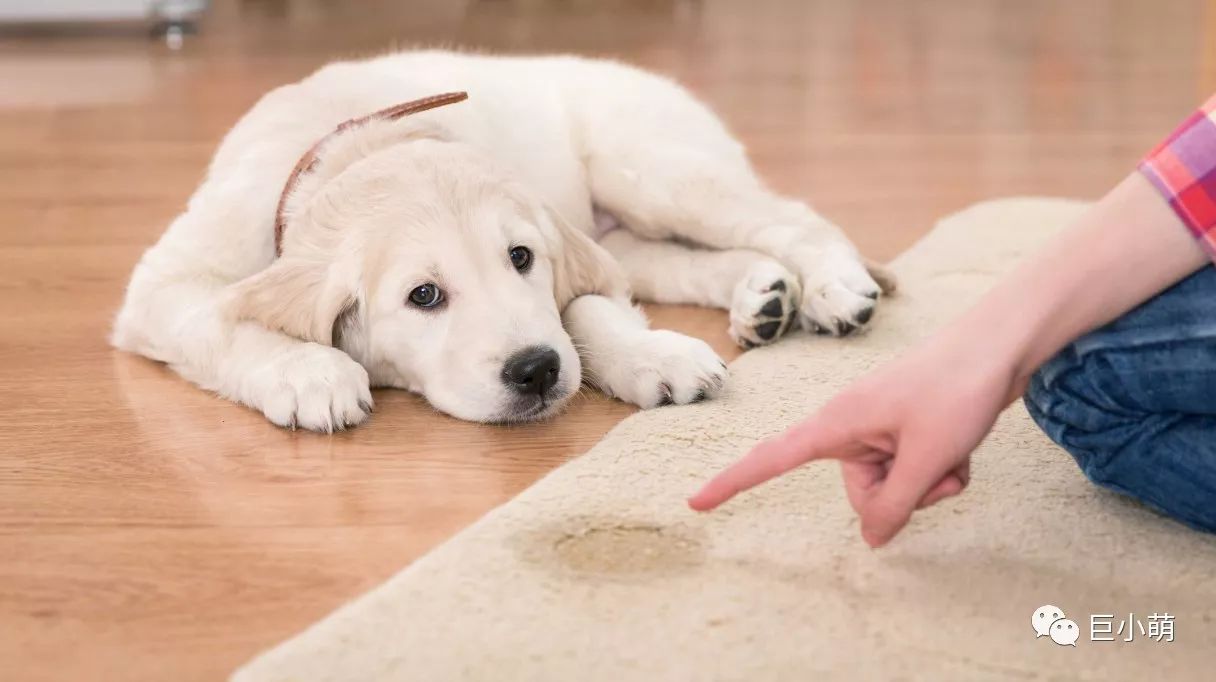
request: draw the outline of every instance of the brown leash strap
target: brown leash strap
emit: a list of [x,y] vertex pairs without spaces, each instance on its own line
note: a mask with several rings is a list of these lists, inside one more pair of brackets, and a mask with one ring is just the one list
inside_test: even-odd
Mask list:
[[453,92],[428,97],[403,103],[357,118],[348,120],[337,126],[334,130],[318,141],[300,158],[285,183],[277,205],[275,219],[275,256],[281,255],[283,234],[286,226],[285,207],[289,196],[295,189],[301,177],[315,168],[318,154],[323,145],[335,136],[355,127],[377,120],[392,121],[410,115],[467,99],[467,92]]

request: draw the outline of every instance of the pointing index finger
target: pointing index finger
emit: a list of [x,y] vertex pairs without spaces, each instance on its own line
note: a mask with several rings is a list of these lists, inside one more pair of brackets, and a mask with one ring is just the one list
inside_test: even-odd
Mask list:
[[688,500],[689,506],[698,511],[712,510],[737,494],[765,482],[809,461],[830,456],[831,451],[848,441],[838,429],[827,426],[819,416],[815,415],[774,438],[760,443],[739,460],[713,478]]

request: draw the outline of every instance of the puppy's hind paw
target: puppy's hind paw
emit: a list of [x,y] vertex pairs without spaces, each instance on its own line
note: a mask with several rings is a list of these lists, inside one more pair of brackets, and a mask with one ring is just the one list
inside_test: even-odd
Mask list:
[[867,271],[860,258],[851,250],[843,248],[828,248],[820,250],[805,251],[796,259],[802,277],[803,291],[798,318],[802,328],[815,333],[837,336],[846,336],[866,326],[871,320],[883,289]]
[[790,329],[795,318],[801,297],[801,289],[797,277],[776,261],[764,260],[753,265],[745,277],[736,285],[731,306],[729,334],[736,344],[746,349],[774,342]]

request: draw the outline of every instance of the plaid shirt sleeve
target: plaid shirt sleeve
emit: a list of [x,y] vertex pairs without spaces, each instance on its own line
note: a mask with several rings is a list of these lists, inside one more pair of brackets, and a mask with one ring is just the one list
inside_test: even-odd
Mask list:
[[1141,161],[1138,169],[1161,193],[1179,217],[1187,226],[1212,258],[1216,262],[1216,97],[1213,97],[1187,119],[1168,137]]

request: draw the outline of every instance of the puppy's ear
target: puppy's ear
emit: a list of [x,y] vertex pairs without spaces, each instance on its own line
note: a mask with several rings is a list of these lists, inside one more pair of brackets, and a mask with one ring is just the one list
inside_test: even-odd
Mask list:
[[345,121],[313,145],[299,160],[286,181],[277,204],[275,219],[275,238],[276,254],[285,253],[284,242],[294,243],[301,237],[287,228],[307,207],[311,199],[319,193],[324,186],[353,164],[374,152],[395,144],[421,139],[448,139],[448,133],[436,123],[407,118],[414,114],[465,100],[468,96],[461,91],[410,101],[357,118]]
[[282,332],[293,337],[326,345],[333,345],[335,341],[335,326],[341,316],[357,307],[357,300],[353,288],[341,285],[328,264],[303,258],[280,258],[269,267],[231,286],[229,290],[228,312],[236,319],[254,321],[270,329]]
[[560,311],[576,297],[589,294],[629,298],[631,294],[627,280],[619,264],[606,250],[585,234],[576,229],[554,209],[546,207],[544,212],[557,236],[553,249],[554,294]]

